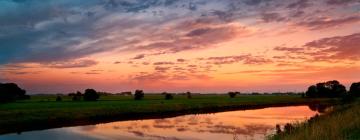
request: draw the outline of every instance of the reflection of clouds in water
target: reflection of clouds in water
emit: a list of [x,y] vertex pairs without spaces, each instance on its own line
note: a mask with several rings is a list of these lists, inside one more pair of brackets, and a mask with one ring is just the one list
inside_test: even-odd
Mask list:
[[[91,135],[105,135],[111,138],[116,138],[120,135],[138,139],[149,139],[153,140],[160,139],[164,140],[193,139],[204,139],[208,140],[221,138],[224,139],[231,139],[235,135],[242,139],[263,139],[265,135],[275,132],[274,130],[276,124],[288,123],[310,117],[317,113],[312,111],[307,107],[302,105],[302,107],[272,108],[244,111],[236,111],[212,114],[192,115],[188,115],[171,118],[159,119],[154,119],[138,121],[129,121],[117,122],[99,125],[96,127],[83,127],[81,131],[90,131]],[[288,116],[284,116],[283,114],[290,111],[298,113]]]
[[168,137],[156,135],[146,134],[142,132],[138,131],[130,131],[131,134],[132,132],[135,136],[147,138],[147,139],[152,138],[163,140],[181,140],[180,138],[174,137]]
[[299,119],[299,118],[298,116],[294,117],[278,116],[238,116],[238,118],[249,119],[257,119],[261,120],[259,119],[263,120],[267,119],[272,120],[290,120]]
[[166,129],[170,129],[175,127],[175,126],[170,119],[156,119],[155,121],[154,119],[153,126],[155,128]]
[[[257,134],[265,135],[270,130],[274,129],[274,126],[270,125],[258,124],[255,123],[242,126],[238,126],[235,124],[226,124],[220,120],[217,120],[215,123],[212,119],[213,117],[204,116],[202,117],[195,115],[187,115],[189,116],[184,116],[172,118],[164,119],[157,119],[152,121],[152,126],[145,125],[147,129],[157,129],[164,130],[168,129],[177,131],[178,132],[183,132],[188,131],[198,133],[202,133],[225,134],[234,134],[250,136],[251,137]],[[136,136],[146,137],[148,136],[155,137],[154,135],[148,134],[144,131],[132,131],[135,130],[143,130],[143,127],[139,128],[134,126],[133,130],[128,129],[128,132],[133,134]]]
[[87,126],[81,126],[81,129],[84,131],[92,131],[97,129],[96,125],[89,125]]
[[230,134],[234,134],[234,133],[239,135],[253,136],[256,134],[265,134],[269,131],[273,129],[274,127],[270,125],[254,124],[246,125],[243,127],[239,127],[232,125],[225,125],[221,123],[218,123],[220,124],[206,126],[209,129],[198,129],[195,131],[202,133],[208,132],[209,133],[215,133]]

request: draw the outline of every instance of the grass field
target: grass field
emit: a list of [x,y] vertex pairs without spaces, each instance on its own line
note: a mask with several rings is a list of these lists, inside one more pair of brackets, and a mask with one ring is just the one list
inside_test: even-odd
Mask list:
[[120,120],[141,119],[145,118],[162,117],[193,113],[201,113],[240,109],[247,109],[260,108],[270,106],[276,106],[295,105],[317,103],[324,103],[337,102],[333,99],[314,99],[302,98],[296,95],[277,96],[273,95],[263,95],[253,96],[245,95],[234,98],[229,98],[228,95],[193,95],[193,99],[187,99],[185,95],[175,95],[173,100],[164,100],[164,95],[145,95],[144,99],[139,101],[135,101],[132,96],[102,96],[99,101],[92,102],[80,101],[71,101],[71,97],[65,96],[61,102],[56,102],[56,96],[32,96],[31,100],[19,101],[12,103],[0,104],[0,133],[8,133],[22,131],[42,129],[67,126],[81,125]]
[[351,104],[348,104],[335,107],[333,111],[328,114],[323,115],[315,119],[310,122],[302,123],[295,124],[295,128],[292,133],[287,133],[273,136],[269,139],[276,140],[360,140],[360,102],[359,100]]

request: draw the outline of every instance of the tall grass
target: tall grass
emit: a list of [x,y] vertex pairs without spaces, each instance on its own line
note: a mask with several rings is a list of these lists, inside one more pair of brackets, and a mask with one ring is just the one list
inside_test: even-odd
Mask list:
[[359,100],[354,103],[335,107],[332,112],[316,118],[308,122],[304,123],[295,124],[295,130],[291,133],[282,134],[274,135],[268,139],[275,140],[360,140],[360,102]]

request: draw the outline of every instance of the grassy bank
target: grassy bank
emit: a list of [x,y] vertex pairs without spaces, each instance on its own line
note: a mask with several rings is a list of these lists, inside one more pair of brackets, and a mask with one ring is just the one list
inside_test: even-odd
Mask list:
[[310,121],[305,123],[295,124],[295,129],[291,133],[279,134],[272,137],[269,139],[276,140],[305,140],[303,139],[310,140],[360,140],[360,102],[359,100],[351,104],[348,104],[335,107],[332,112],[315,118]]
[[334,99],[308,99],[297,96],[276,96],[272,95],[250,96],[238,96],[235,98],[230,98],[226,95],[193,95],[193,99],[188,99],[183,95],[176,95],[173,100],[164,100],[164,96],[160,95],[146,95],[143,101],[134,101],[132,96],[103,96],[100,100],[95,102],[77,101],[71,101],[70,97],[63,97],[63,101],[56,103],[56,96],[33,96],[31,100],[14,102],[15,103],[0,104],[0,134],[32,130],[44,129],[67,126],[82,125],[122,120],[153,118],[166,117],[192,113],[203,113],[242,109],[251,109],[275,106],[298,105],[317,103],[325,103],[334,102]]

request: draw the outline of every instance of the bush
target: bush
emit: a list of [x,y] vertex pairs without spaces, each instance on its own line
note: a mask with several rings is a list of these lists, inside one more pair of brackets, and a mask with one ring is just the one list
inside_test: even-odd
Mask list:
[[26,93],[26,91],[18,87],[18,85],[14,83],[8,83],[4,84],[0,83],[0,102],[11,102],[17,100],[30,99],[30,97],[29,95],[25,95]]
[[238,92],[230,92],[227,94],[231,97],[229,98],[235,98],[236,95],[240,93]]
[[80,101],[82,96],[82,93],[78,91],[77,91],[76,95],[75,93],[73,94],[69,94],[69,96],[72,96],[72,100],[75,101]]
[[349,94],[350,94],[354,97],[359,97],[360,95],[360,82],[356,82],[358,83],[352,83],[351,88],[350,86]]
[[63,101],[62,100],[61,96],[57,96],[56,101],[61,102],[59,101]]
[[137,100],[142,100],[144,98],[144,94],[143,90],[136,90],[134,95],[134,99]]
[[100,96],[96,91],[97,90],[91,89],[86,89],[84,95],[84,100],[87,101],[94,101],[98,100]]
[[191,92],[186,92],[187,98],[190,99],[192,98]]
[[173,99],[173,95],[169,93],[166,93],[165,95],[165,99],[168,100],[169,100]]

